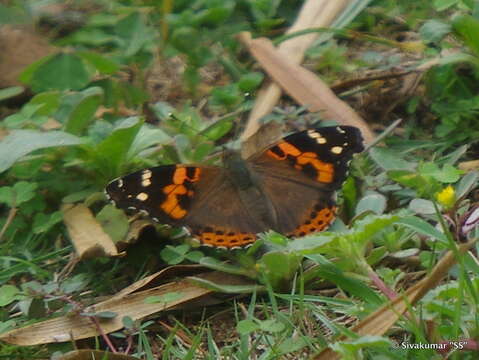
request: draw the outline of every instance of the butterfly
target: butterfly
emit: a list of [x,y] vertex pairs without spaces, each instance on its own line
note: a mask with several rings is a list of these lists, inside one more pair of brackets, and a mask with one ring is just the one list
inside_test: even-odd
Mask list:
[[271,229],[290,237],[299,237],[326,229],[335,218],[337,208],[334,199],[334,192],[340,188],[346,177],[350,160],[354,154],[363,151],[363,140],[359,130],[351,125],[310,129],[294,133],[244,159],[239,151],[227,150],[223,156],[224,167],[176,164],[153,167],[138,171],[111,181],[105,189],[107,196],[122,210],[133,210],[149,216],[157,222],[187,228],[193,237],[203,245],[227,249],[243,248],[257,241],[257,234]]

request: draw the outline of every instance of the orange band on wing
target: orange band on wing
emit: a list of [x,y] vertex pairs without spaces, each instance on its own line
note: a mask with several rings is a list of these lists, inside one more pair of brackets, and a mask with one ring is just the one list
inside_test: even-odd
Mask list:
[[317,173],[315,177],[318,182],[327,183],[332,183],[334,180],[334,165],[331,163],[324,162],[319,159],[316,153],[310,152],[302,152],[294,146],[286,142],[281,142],[271,149],[267,151],[268,155],[278,160],[285,160],[290,159],[294,160],[294,167],[299,170],[302,170],[309,165],[309,169],[313,168]]
[[201,245],[216,247],[221,247],[229,249],[243,247],[247,245],[251,244],[255,242],[257,238],[255,234],[251,233],[244,232],[240,232],[219,228],[214,228],[208,227],[204,229],[193,231],[193,236],[199,240],[203,244]]
[[309,164],[313,166],[318,171],[317,180],[324,183],[329,183],[333,182],[334,170],[334,166],[330,163],[326,163],[318,159],[316,154],[311,152],[307,152],[298,156],[296,159],[297,164],[294,166],[301,171],[305,165]]
[[334,221],[335,217],[336,208],[337,207],[333,206],[320,209],[319,211],[313,210],[304,223],[299,226],[287,235],[290,236],[301,237],[315,232],[319,232],[324,230]]
[[[182,196],[192,197],[194,195],[194,191],[189,189],[185,186],[185,182],[196,182],[199,180],[201,171],[200,168],[176,166],[177,167],[173,175],[173,184],[163,187],[163,193],[166,194],[166,199],[160,204],[160,208],[173,219],[178,220],[186,216],[187,215],[187,211],[181,207],[180,200]],[[193,170],[193,174],[187,174]]]
[[162,210],[166,213],[171,217],[175,219],[179,219],[183,218],[186,214],[186,210],[182,209],[179,203],[179,196],[184,195],[188,193],[188,191],[185,186],[181,185],[167,185],[162,191],[167,195],[166,200],[162,202],[160,206]]

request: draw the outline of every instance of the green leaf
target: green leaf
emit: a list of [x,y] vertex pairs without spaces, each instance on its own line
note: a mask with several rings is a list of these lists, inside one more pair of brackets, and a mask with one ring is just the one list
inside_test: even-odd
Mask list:
[[264,76],[262,73],[256,72],[252,72],[241,76],[241,77],[238,83],[238,86],[241,91],[246,92],[250,92],[254,90],[260,85],[263,80]]
[[103,74],[110,75],[108,74],[113,74],[118,71],[119,71],[120,67],[117,63],[106,57],[99,54],[99,53],[88,51],[77,52],[77,55],[84,59],[87,62],[94,66],[96,70]]
[[265,291],[265,287],[253,283],[246,285],[231,285],[219,284],[209,280],[203,278],[197,277],[188,277],[188,280],[194,284],[214,291],[219,292],[231,294],[247,294],[257,292],[261,292]]
[[292,278],[298,269],[302,258],[297,252],[288,252],[272,251],[263,255],[259,262],[262,266],[262,272],[267,278],[273,289],[279,289],[284,287],[291,283]]
[[236,331],[241,335],[246,335],[258,330],[259,330],[260,327],[258,323],[253,320],[247,319],[246,320],[242,320],[237,323],[236,327]]
[[452,29],[451,25],[443,22],[436,19],[426,21],[419,30],[421,36],[424,41],[430,43],[439,42],[443,37],[449,33]]
[[429,176],[435,179],[440,182],[445,183],[453,183],[459,180],[460,176],[462,172],[454,167],[453,165],[449,164],[445,164],[441,170],[436,163],[427,162],[419,165],[418,170],[421,175],[425,176]]
[[399,157],[397,151],[390,149],[376,147],[371,149],[369,153],[372,158],[379,166],[385,170],[414,170],[415,164],[411,162],[405,160]]
[[125,162],[130,148],[142,125],[142,121],[136,117],[131,117],[123,120],[116,126],[113,132],[94,149],[94,161],[98,171],[99,171],[105,175],[108,180],[121,174]]
[[424,199],[413,199],[409,204],[408,208],[414,212],[418,214],[429,215],[433,214],[436,212],[432,201]]
[[113,205],[108,205],[104,206],[96,216],[96,218],[101,225],[103,229],[110,237],[115,243],[124,240],[129,228],[128,218],[124,212]]
[[266,320],[260,321],[259,325],[261,330],[272,333],[275,333],[283,331],[285,329],[285,325],[281,322],[275,319],[268,319]]
[[385,196],[381,194],[377,193],[372,193],[363,197],[358,203],[355,211],[355,215],[358,215],[362,213],[367,211],[371,211],[379,215],[385,212],[387,200]]
[[3,172],[13,165],[19,159],[33,151],[49,147],[64,146],[69,146],[81,144],[84,141],[73,135],[60,131],[43,132],[32,130],[16,130],[12,132],[0,142],[0,154],[3,154],[0,158],[0,172]]
[[15,192],[12,187],[5,186],[0,188],[0,203],[4,203],[9,205],[10,207],[14,207],[16,206],[15,201]]
[[32,199],[35,195],[35,191],[38,187],[39,186],[35,183],[23,181],[21,181],[16,183],[13,187],[15,199],[15,205],[17,206]]
[[57,110],[60,105],[60,101],[61,93],[57,91],[49,91],[47,92],[43,92],[34,96],[29,102],[29,104],[40,105],[37,111],[38,115],[48,116],[52,114]]
[[128,152],[127,157],[129,160],[136,156],[141,152],[155,145],[161,145],[172,142],[171,136],[159,128],[151,128],[148,124],[144,124],[140,129],[133,142]]
[[368,303],[378,305],[382,304],[382,299],[371,289],[369,285],[364,283],[358,279],[347,275],[336,265],[322,257],[318,257],[315,255],[308,255],[306,257],[318,263],[320,265],[315,268],[313,274],[309,274],[307,275],[316,279],[319,278],[327,280],[337,285],[338,287],[352,295],[357,297]]
[[103,89],[99,87],[91,87],[79,93],[68,96],[68,97],[60,109],[58,115],[60,118],[64,118],[65,127],[65,131],[75,135],[82,135],[84,131],[88,126],[94,117],[95,113],[102,102],[103,98]]
[[398,220],[396,224],[401,224],[407,226],[415,231],[424,235],[429,236],[445,244],[449,244],[448,240],[445,234],[444,234],[438,230],[430,224],[423,220],[419,218],[414,216],[409,216],[411,217],[406,217]]
[[476,56],[479,56],[479,36],[478,38],[479,30],[479,21],[470,15],[462,15],[454,18],[453,21],[453,28],[457,35],[461,37],[465,43]]
[[63,213],[61,211],[57,211],[50,214],[39,213],[35,214],[32,228],[34,234],[39,234],[44,233],[51,229],[53,226],[62,221],[63,217]]
[[206,138],[206,139],[214,141],[219,139],[223,137],[225,135],[231,130],[233,126],[233,122],[229,119],[221,119],[210,125],[205,129],[200,132],[200,134]]
[[83,289],[88,285],[89,281],[89,280],[88,276],[84,273],[80,274],[78,274],[70,278],[68,278],[61,282],[60,287],[61,291],[67,294],[71,294],[75,292],[77,292]]
[[364,335],[354,340],[337,342],[330,345],[331,349],[338,353],[342,355],[341,359],[354,359],[358,357],[354,355],[359,354],[359,351],[364,348],[381,348],[384,352],[386,348],[391,348],[391,342],[386,338],[380,336],[370,335]]
[[112,319],[118,316],[119,315],[115,312],[109,311],[101,311],[103,312],[94,313],[94,316],[98,318],[105,319]]
[[159,296],[150,296],[145,298],[144,302],[148,304],[158,303],[162,303],[166,304],[167,303],[176,301],[182,298],[183,296],[184,295],[180,292],[172,292]]
[[433,4],[437,11],[442,11],[447,9],[452,6],[456,4],[459,0],[434,0]]
[[174,246],[168,245],[160,252],[160,256],[164,262],[165,261],[167,264],[174,265],[179,264],[185,260],[185,256],[188,251],[190,248],[190,246],[186,244],[182,244],[184,245]]
[[25,89],[24,87],[18,86],[15,86],[11,87],[0,89],[0,101],[13,97],[14,97],[22,93]]
[[20,290],[16,287],[12,285],[3,285],[1,286],[0,287],[0,307],[2,307],[8,305],[13,302],[13,301],[18,300],[18,296],[20,292]]
[[475,171],[467,173],[464,177],[463,177],[459,183],[456,188],[456,198],[461,198],[466,195],[474,188],[479,185],[479,172]]
[[134,12],[122,19],[116,24],[115,31],[121,40],[125,42],[122,46],[124,50],[124,56],[128,58],[131,57],[141,50],[144,45],[151,39],[153,35],[149,33],[143,16],[138,12]]
[[85,87],[90,80],[90,75],[81,58],[74,54],[68,53],[59,53],[50,58],[46,61],[38,66],[39,67],[35,70],[29,83],[33,91],[38,93],[43,91],[52,90],[79,90]]
[[209,268],[215,270],[226,273],[237,275],[243,275],[251,277],[255,275],[254,270],[248,270],[239,266],[230,264],[215,258],[211,257],[204,257],[200,259],[199,264]]

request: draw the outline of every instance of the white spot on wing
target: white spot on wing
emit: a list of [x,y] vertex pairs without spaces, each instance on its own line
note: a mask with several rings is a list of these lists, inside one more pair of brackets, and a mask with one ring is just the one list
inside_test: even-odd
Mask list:
[[147,194],[143,192],[141,193],[140,193],[136,196],[136,200],[137,199],[141,201],[146,201],[148,198],[148,194]]
[[151,185],[151,180],[149,179],[143,179],[142,184],[141,182],[142,187],[147,187]]
[[152,172],[149,170],[147,169],[142,172],[142,180],[146,180],[151,178],[152,176]]
[[326,138],[322,137],[318,137],[317,139],[316,137],[316,142],[319,144],[323,144],[327,143],[327,142]]
[[149,216],[149,212],[143,209],[142,209],[138,212],[141,214],[147,216]]
[[117,186],[118,188],[122,188],[124,184],[123,180],[121,178],[117,180]]
[[331,152],[337,155],[341,154],[343,150],[343,147],[339,146],[335,146],[331,148]]
[[340,127],[336,127],[336,129],[338,132],[343,134],[347,132]]

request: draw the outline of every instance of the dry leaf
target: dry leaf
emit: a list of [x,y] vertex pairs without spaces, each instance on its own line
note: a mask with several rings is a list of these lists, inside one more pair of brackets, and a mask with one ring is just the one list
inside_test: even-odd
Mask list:
[[[121,296],[115,296],[105,301],[85,308],[84,312],[88,313],[113,312],[118,315],[111,319],[97,318],[104,333],[109,333],[123,328],[122,318],[128,316],[135,320],[142,319],[152,314],[173,308],[187,302],[201,298],[214,291],[192,284],[188,279],[168,283],[149,289],[131,293]],[[67,315],[37,323],[9,331],[0,335],[0,340],[13,344],[22,346],[43,344],[47,343],[73,341],[99,335],[97,329],[88,317],[72,313]],[[196,277],[221,284],[250,284],[243,277],[216,272],[197,275]],[[146,303],[145,298],[154,297],[164,298],[165,302]]]
[[89,208],[82,204],[71,207],[65,206],[62,209],[64,216],[64,221],[74,247],[79,258],[86,258],[104,256],[115,256],[119,254],[113,241],[105,232],[101,226],[94,217]]
[[[364,319],[350,330],[361,336],[368,335],[376,335],[381,336],[394,325],[407,310],[416,303],[431,289],[438,285],[451,268],[457,261],[453,251],[449,251],[436,265],[430,274],[410,288],[401,296],[387,303]],[[340,359],[340,355],[336,353],[330,348],[327,348],[311,359],[317,360],[331,360]],[[466,252],[477,242],[474,240],[466,244],[461,245],[458,250],[458,257]],[[347,338],[343,337],[337,341],[345,340]]]
[[303,67],[292,62],[282,55],[272,44],[268,39],[264,38],[252,39],[249,33],[244,32],[239,35],[241,40],[248,48],[251,53],[266,71],[282,88],[286,92],[300,104],[307,107],[310,112],[321,112],[324,118],[336,121],[342,125],[347,125],[354,126],[360,129],[366,143],[371,143],[374,139],[374,135],[362,118],[346,103],[338,98],[327,85],[312,72]]
[[[329,27],[333,21],[352,1],[350,0],[308,0],[305,1],[295,22],[285,33],[288,34],[307,29],[317,27]],[[273,83],[266,83],[258,93],[254,106],[249,116],[247,125],[242,137],[243,141],[255,133],[259,126],[259,119],[271,112],[281,96],[281,90],[277,84]],[[287,40],[281,43],[278,48],[282,56],[297,64],[301,63],[304,57],[304,53],[319,35],[318,33],[310,33]]]

